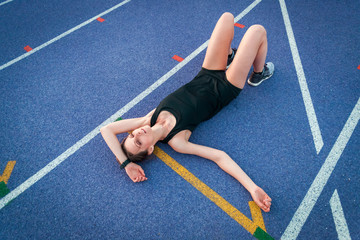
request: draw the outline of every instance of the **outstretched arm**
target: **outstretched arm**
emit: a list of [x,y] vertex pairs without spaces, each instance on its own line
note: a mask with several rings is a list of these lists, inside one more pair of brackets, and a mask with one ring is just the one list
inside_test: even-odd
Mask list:
[[224,152],[216,149],[192,143],[186,140],[181,138],[177,138],[169,142],[170,146],[176,151],[181,153],[190,154],[196,155],[213,161],[224,171],[232,176],[236,179],[247,189],[258,206],[266,212],[270,211],[271,202],[271,198],[259,187],[253,182],[250,178],[230,156]]

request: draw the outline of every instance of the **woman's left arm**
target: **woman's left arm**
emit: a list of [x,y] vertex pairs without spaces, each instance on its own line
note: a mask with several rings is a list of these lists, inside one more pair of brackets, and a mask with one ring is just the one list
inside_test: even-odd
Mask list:
[[270,211],[271,199],[260,187],[258,187],[251,179],[240,167],[230,156],[223,151],[216,149],[192,143],[182,138],[173,139],[168,143],[175,151],[186,154],[191,154],[199,156],[213,161],[223,170],[239,181],[249,192],[252,196],[257,205],[261,208],[266,212]]
[[[150,120],[155,110],[149,112],[146,116],[139,118],[127,119],[115,122],[109,124],[104,127],[102,127],[100,131],[104,139],[108,146],[115,156],[118,162],[122,164],[127,158],[121,148],[120,143],[116,135],[121,133],[128,132],[145,125],[150,124]],[[134,182],[143,181],[147,179],[141,167],[134,163],[130,163],[124,168],[129,176]]]
[[186,154],[190,154],[195,155],[211,160],[217,164],[220,168],[232,176],[236,179],[250,192],[256,188],[257,186],[239,166],[234,161],[228,154],[223,151],[209,147],[192,143],[188,141],[184,140],[185,141],[173,141],[169,144],[175,151]]
[[146,125],[150,125],[150,121],[155,109],[154,109],[145,116],[143,117],[138,118],[126,119],[119,121],[114,122],[107,125],[103,127],[100,131],[109,131],[113,134],[119,134],[131,131],[138,128]]

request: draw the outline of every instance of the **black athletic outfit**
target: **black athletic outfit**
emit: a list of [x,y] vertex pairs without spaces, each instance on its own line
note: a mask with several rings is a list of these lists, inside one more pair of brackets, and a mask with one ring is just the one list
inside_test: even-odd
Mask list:
[[230,103],[233,99],[237,97],[241,90],[230,83],[226,78],[225,71],[221,70],[208,70],[203,68],[194,79],[163,99],[156,109],[151,119],[151,126],[155,125],[160,112],[166,110],[175,116],[176,120],[176,125],[162,142],[166,143],[172,139],[177,133],[183,130],[189,130],[192,132],[200,122],[210,119],[224,107]]

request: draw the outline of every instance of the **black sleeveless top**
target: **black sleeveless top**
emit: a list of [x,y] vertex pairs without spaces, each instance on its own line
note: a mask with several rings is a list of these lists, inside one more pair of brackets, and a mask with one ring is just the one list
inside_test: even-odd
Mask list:
[[221,70],[208,70],[203,68],[194,79],[163,99],[156,109],[151,119],[151,126],[155,126],[159,113],[165,110],[173,114],[176,119],[176,124],[167,136],[167,137],[160,142],[167,143],[178,133],[183,130],[189,130],[192,132],[200,122],[210,119],[225,106],[231,102],[240,93],[241,89],[234,86],[226,79],[225,71]]

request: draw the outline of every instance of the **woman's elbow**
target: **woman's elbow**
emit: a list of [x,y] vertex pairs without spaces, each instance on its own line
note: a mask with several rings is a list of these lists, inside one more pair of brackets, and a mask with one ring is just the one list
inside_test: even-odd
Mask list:
[[100,132],[102,135],[103,137],[105,133],[109,131],[108,125],[107,125],[105,126],[104,126],[100,128]]
[[216,155],[214,159],[212,160],[216,163],[218,163],[224,160],[228,156],[226,152],[219,150]]

